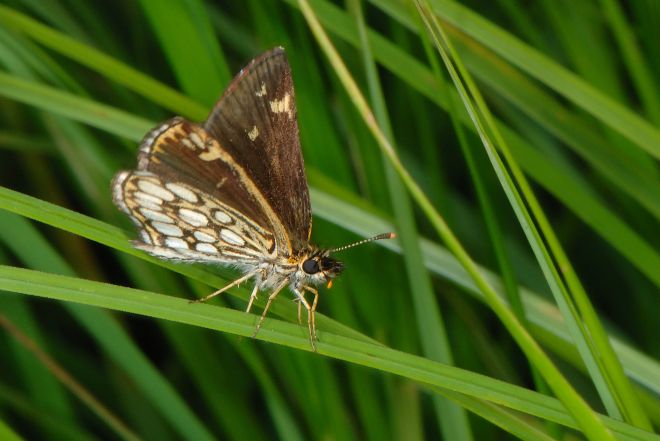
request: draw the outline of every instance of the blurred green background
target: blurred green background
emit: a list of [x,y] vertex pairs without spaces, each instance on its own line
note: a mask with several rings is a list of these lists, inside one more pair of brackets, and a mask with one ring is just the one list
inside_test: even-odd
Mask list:
[[[426,215],[410,200],[312,35],[296,1],[119,0],[112,2],[65,0],[1,0],[0,13],[0,265],[0,439],[179,439],[286,440],[581,439],[569,419],[547,415],[527,396],[515,405],[520,389],[506,386],[497,397],[499,381],[549,394],[546,387],[456,260],[446,251]],[[654,0],[548,0],[436,1],[430,4],[487,101],[515,159],[525,173],[603,324],[649,420],[660,428],[660,133],[660,44],[660,5]],[[148,310],[137,310],[140,298],[122,286],[188,299],[210,293],[237,275],[229,269],[162,263],[129,249],[133,228],[111,203],[110,180],[117,170],[134,168],[138,141],[155,124],[176,114],[201,122],[229,81],[251,58],[279,44],[287,50],[293,72],[302,144],[315,214],[313,242],[333,247],[392,229],[401,239],[362,247],[340,254],[347,268],[331,290],[321,289],[318,354],[310,353],[305,328],[277,323],[277,319],[295,323],[296,305],[282,294],[260,336],[271,343],[248,338],[254,319],[209,305],[206,322],[190,327],[188,303],[144,295]],[[506,292],[530,331],[593,409],[619,419],[602,401],[561,319],[550,289],[472,126],[453,90],[413,3],[393,0],[310,2],[413,178],[502,295]],[[407,373],[398,372],[380,354],[364,352],[360,363],[351,358],[361,347],[349,339],[372,341],[428,360],[394,356],[393,361],[410,362]],[[211,303],[242,312],[249,291],[243,287]],[[659,439],[626,424],[621,439]],[[97,308],[85,295],[106,295]],[[214,313],[227,321],[212,330]],[[422,380],[432,370],[442,381]],[[439,372],[440,364],[463,368]]]

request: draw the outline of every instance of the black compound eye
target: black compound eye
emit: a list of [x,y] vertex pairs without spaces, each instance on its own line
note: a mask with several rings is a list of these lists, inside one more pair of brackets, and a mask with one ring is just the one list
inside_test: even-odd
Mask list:
[[319,266],[317,261],[313,259],[308,259],[303,263],[302,267],[304,271],[308,274],[315,274],[319,272],[320,270]]

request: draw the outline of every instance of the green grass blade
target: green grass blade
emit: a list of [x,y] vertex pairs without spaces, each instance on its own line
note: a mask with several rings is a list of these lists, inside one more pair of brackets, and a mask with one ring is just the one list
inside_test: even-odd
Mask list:
[[[8,210],[65,230],[95,241],[131,255],[137,256],[145,260],[175,271],[210,286],[219,287],[227,283],[225,279],[210,271],[200,266],[179,265],[152,257],[130,246],[129,239],[121,229],[72,211],[0,187],[0,208]],[[339,334],[344,334],[371,341],[368,337],[362,335],[318,313],[317,318],[317,324]],[[271,308],[272,313],[285,317],[293,321],[297,321],[297,310],[294,305],[285,305],[278,303],[274,303]],[[242,299],[247,300],[249,296],[249,291],[243,289],[229,292],[238,294]],[[261,299],[255,303],[262,306],[265,300]]]
[[622,55],[626,60],[626,64],[629,68],[635,86],[644,106],[646,112],[651,121],[655,122],[656,126],[660,124],[660,104],[657,99],[659,92],[648,66],[635,39],[634,33],[630,26],[626,21],[625,15],[620,4],[613,0],[601,0],[600,3],[613,31],[614,36],[620,48]]
[[201,2],[197,0],[171,0],[167,1],[149,0],[141,0],[140,2],[153,28],[163,50],[183,90],[189,95],[209,108],[213,105],[216,97],[230,78],[229,71],[224,61],[224,57],[219,44],[213,33],[212,26]]
[[575,417],[579,422],[582,429],[595,439],[610,439],[611,435],[582,399],[559,372],[538,345],[506,307],[489,284],[478,271],[475,264],[441,217],[401,163],[396,153],[376,123],[374,116],[369,107],[333,46],[308,3],[303,0],[299,1],[301,9],[317,40],[330,59],[336,72],[386,156],[394,166],[410,192],[436,230],[473,278],[488,300],[489,304],[526,354],[533,362]]
[[[87,308],[76,304],[66,304],[69,313],[95,338],[97,342],[118,365],[122,366],[140,387],[144,394],[150,396],[155,406],[178,432],[186,439],[209,439],[213,438],[180,397],[140,350],[116,320],[105,311]],[[38,268],[44,268],[64,274],[73,274],[73,271],[24,218],[16,218],[12,220],[13,230],[3,230],[2,239],[12,250],[17,255],[31,265]],[[11,235],[10,231],[24,232],[15,236]]]
[[[577,213],[583,220],[598,232],[655,283],[660,287],[660,274],[656,269],[660,264],[660,255],[633,230],[608,210],[603,203],[590,194],[583,191],[581,185],[576,185],[570,174],[561,174],[562,164],[548,164],[548,158],[533,158],[539,155],[514,134],[508,131],[502,131],[522,167],[564,203]],[[24,83],[16,78],[5,78],[0,75],[0,92],[9,97],[62,114],[121,135],[133,138],[148,131],[136,127],[147,127],[143,120],[130,119],[124,113],[100,104],[88,102],[35,84]],[[420,91],[435,99],[432,75],[415,64],[410,57],[401,53],[390,53],[396,48],[385,48],[384,41],[369,34],[376,58],[394,72],[402,76],[414,87],[423,87]],[[657,199],[648,193],[658,184],[649,184],[648,179],[643,183],[631,183],[625,186],[645,200],[657,205]],[[324,6],[323,16],[332,17],[340,24],[345,19],[327,5],[319,3]],[[181,114],[195,115],[199,120],[206,112],[197,105],[197,110],[187,111],[183,102],[179,107]],[[348,37],[345,26],[334,30],[343,29],[341,36],[357,43],[356,37]],[[159,88],[154,99],[162,105],[162,92]],[[656,208],[649,206],[654,212],[660,213],[660,206]],[[103,63],[96,63],[93,67],[101,69]],[[139,80],[130,83],[140,84]],[[628,179],[624,176],[616,179]]]
[[473,413],[487,419],[487,420],[522,440],[535,441],[549,441],[557,439],[544,432],[533,424],[523,419],[518,415],[499,406],[476,399],[460,394],[448,391],[443,391],[438,393],[440,393],[451,398],[451,400],[456,402]]
[[[443,50],[441,44],[447,45],[452,57],[469,89],[477,108],[473,105],[462,87],[455,71],[452,72],[453,78],[471,115],[475,115],[475,124],[480,126],[479,115],[485,120],[515,179],[547,243],[552,254],[547,250],[519,194],[482,127],[478,130],[483,133],[484,145],[508,197],[543,270],[557,302],[560,307],[596,387],[609,413],[616,418],[624,417],[640,427],[650,431],[651,425],[640,404],[632,391],[619,361],[611,347],[603,329],[581,283],[571,265],[532,190],[498,131],[492,117],[479,92],[447,40],[438,24],[434,22],[434,29],[430,27],[430,32],[437,32],[441,35],[442,43],[438,42],[439,50]],[[451,70],[449,55],[443,52],[443,57]],[[566,281],[566,286],[559,276],[559,267]],[[556,268],[553,259],[557,261]]]
[[613,130],[619,132],[641,149],[660,160],[660,131],[642,118],[584,82],[574,74],[554,63],[541,53],[533,50],[516,38],[490,22],[485,20],[467,8],[455,2],[447,0],[433,0],[433,11],[440,17],[478,41],[555,91],[604,123]]
[[[437,21],[431,21],[429,28],[467,108],[482,135],[483,142],[494,168],[541,266],[574,339],[596,387],[609,413],[616,418],[620,418],[623,414],[627,420],[647,430],[651,429],[650,422],[639,404],[607,339],[605,333],[583,288],[530,187],[500,135],[485,103]],[[546,248],[519,194],[480,122],[480,118],[484,119],[507,163],[544,237],[548,242],[552,257]],[[461,73],[462,79],[470,90],[471,100],[452,66],[454,62]],[[566,286],[559,276],[559,271],[552,259],[556,259],[566,281]],[[443,49],[443,45],[447,45],[450,55]],[[570,288],[570,294],[566,287]]]
[[[340,258],[347,268],[331,290],[321,288],[319,330],[327,351],[349,351],[340,359],[147,315],[124,313],[15,293],[0,296],[0,301],[27,304],[43,332],[41,345],[141,437],[168,441],[189,436],[168,395],[140,376],[139,360],[124,360],[105,335],[116,336],[96,314],[110,314],[121,326],[124,339],[143,352],[180,397],[184,412],[192,413],[214,437],[231,440],[308,439],[420,440],[444,436],[435,403],[445,399],[467,412],[475,439],[585,437],[560,401],[523,390],[534,386],[522,353],[490,309],[482,286],[444,247],[424,238],[435,237],[433,216],[391,200],[381,149],[312,35],[296,0],[251,0],[231,4],[193,0],[125,0],[72,4],[71,0],[17,0],[0,6],[0,75],[0,101],[8,144],[0,145],[0,209],[8,218],[0,238],[0,262],[50,273],[77,275],[79,284],[89,280],[138,289],[188,299],[207,294],[236,277],[238,271],[224,266],[163,262],[129,248],[135,233],[128,218],[113,206],[108,183],[117,170],[134,168],[137,143],[156,121],[175,115],[201,122],[231,76],[261,51],[276,45],[285,47],[293,74],[299,128],[314,215],[313,243],[328,248],[392,229],[406,211],[415,230],[401,241],[388,241],[343,252]],[[652,120],[653,96],[639,79],[634,50],[653,80],[660,69],[660,50],[655,46],[660,13],[651,0],[634,1],[621,12],[606,10],[608,0],[573,3],[569,0],[543,0],[520,7],[516,0],[471,0],[465,22],[445,29],[498,118],[498,125],[526,177],[530,179],[584,285],[588,288],[613,346],[654,426],[660,427],[660,362],[653,357],[658,346],[653,312],[660,308],[660,250],[654,240],[660,217],[660,183],[656,159],[619,132],[553,89],[506,59],[462,30],[474,16],[525,41],[526,47],[631,111]],[[442,91],[451,87],[423,48],[425,32],[412,2],[309,0],[364,91],[376,64],[401,162],[479,266],[474,266],[502,300],[517,285],[528,330],[553,356],[584,399],[603,412],[586,368],[515,219],[483,151],[476,154],[516,280],[499,270],[458,139],[446,112],[451,112],[467,143],[479,142],[468,114]],[[73,416],[53,418],[41,403],[51,400],[51,391],[21,381],[38,365],[16,359],[11,336],[0,333],[0,353],[8,355],[0,366],[0,406],[7,425],[26,438],[85,440],[117,436],[83,404],[73,399]],[[431,365],[419,337],[420,302],[425,292],[411,287],[407,273],[432,279],[432,302],[441,305],[456,364],[481,376]],[[305,329],[296,324],[296,305],[283,293],[266,322],[275,329],[285,321],[304,343]],[[603,419],[619,439],[657,438],[624,422]],[[251,285],[212,301],[242,314]],[[0,308],[20,328],[30,328],[19,309]],[[415,266],[400,244],[419,248]],[[350,4],[364,10],[364,20],[357,21],[346,7]],[[432,373],[437,387],[420,377]],[[441,328],[424,330],[434,337]]]
[[[75,420],[75,413],[69,397],[64,389],[34,357],[23,345],[15,344],[11,347],[12,353],[7,355],[19,368],[22,378],[14,378],[12,382],[16,384],[24,383],[28,394],[32,397],[34,404],[38,407],[49,409],[52,416],[59,419],[73,424]],[[22,299],[18,298],[7,297],[0,300],[0,310],[6,317],[11,317],[16,326],[23,330],[26,335],[40,347],[45,347],[45,339],[38,321],[29,307]],[[8,227],[7,220],[13,220],[15,215],[2,211],[0,215],[0,226],[4,228]],[[15,232],[20,235],[20,230]]]
[[2,419],[0,419],[0,438],[7,441],[22,441],[25,439],[20,436]]
[[[190,304],[187,300],[98,282],[0,265],[0,290],[15,292],[110,309],[193,325],[247,337],[253,335],[255,316],[238,311],[206,304]],[[557,400],[528,390],[456,368],[447,366],[422,358],[370,343],[362,342],[323,331],[319,336],[318,350],[320,354],[401,375],[416,381],[462,393],[472,397],[490,401],[571,427],[575,427],[575,423]],[[311,351],[306,333],[300,326],[273,319],[267,319],[257,339],[306,351]],[[606,417],[601,418],[621,439],[658,440],[660,437]]]
[[115,133],[120,136],[132,139],[145,133],[144,128],[153,126],[148,120],[133,116],[123,111],[34,82],[21,79],[15,76],[0,72],[0,94],[6,97],[17,100],[90,125]]
[[70,58],[82,64],[93,68],[115,82],[127,86],[164,107],[195,119],[203,119],[207,112],[206,108],[201,106],[189,98],[177,92],[146,75],[109,56],[70,37],[48,27],[6,6],[0,5],[0,20],[8,27],[23,33],[41,44]]
[[125,440],[132,441],[140,441],[134,432],[129,429],[126,425],[81,384],[72,377],[55,359],[50,356],[33,340],[24,333],[4,314],[0,314],[0,325],[9,333],[21,344],[34,355],[37,360],[55,377],[75,395],[116,433],[120,437]]
[[[660,254],[637,232],[606,206],[604,202],[576,180],[563,164],[551,156],[543,155],[516,133],[504,125],[499,125],[502,133],[524,171],[568,207],[648,277],[656,286],[660,287],[660,273],[656,269],[660,264]],[[382,65],[403,80],[414,89],[444,108],[448,108],[448,103],[440,101],[441,93],[432,73],[413,57],[405,53],[375,32],[369,32],[369,38],[375,59]],[[333,5],[323,1],[315,0],[314,7],[319,9],[319,19],[327,28],[352,45],[358,46],[357,30],[348,17]],[[630,188],[634,191],[649,196],[644,198],[658,205],[657,198],[653,197],[652,189],[659,188],[657,183],[650,185],[645,179]],[[467,114],[462,113],[461,121],[474,131]],[[569,125],[563,129],[568,134],[580,127]],[[405,20],[407,16],[398,13],[396,19]],[[592,142],[585,142],[584,149],[588,149]],[[626,176],[620,176],[616,179],[626,180]],[[286,0],[292,4],[295,0]],[[384,0],[379,0],[381,6]],[[644,189],[651,189],[650,193]]]
[[[0,208],[73,233],[172,270],[214,287],[222,286],[226,283],[224,278],[202,268],[185,265],[175,265],[149,256],[130,247],[127,237],[122,230],[86,216],[22,194],[0,187]],[[344,203],[329,195],[311,189],[314,211],[325,218],[361,236],[366,236],[369,232],[391,230],[393,225],[350,204]],[[483,295],[469,275],[448,252],[427,240],[421,240],[425,265],[434,273],[449,280],[483,300]],[[611,336],[618,354],[632,377],[654,393],[660,396],[660,365],[654,360],[639,353],[620,340]],[[532,295],[528,290],[522,290],[525,307],[530,321],[570,346],[570,339],[555,307],[536,294]],[[319,327],[343,335],[370,340],[362,335],[318,314]],[[272,307],[272,312],[293,322],[297,319],[295,309],[276,303]],[[504,298],[501,281],[481,267],[479,270]],[[400,248],[392,241],[384,241],[380,245],[400,253]],[[247,299],[249,292],[245,290],[237,292],[243,299]]]
[[[433,291],[430,275],[424,266],[411,202],[402,183],[394,170],[383,156],[390,196],[395,215],[398,235],[402,249],[409,284],[417,319],[418,333],[425,355],[429,358],[449,365],[453,365],[453,358],[441,312]],[[366,36],[366,26],[360,4],[354,0],[350,5],[357,22],[360,33],[363,57],[371,101],[375,111],[376,118],[389,140],[393,140],[393,135],[386,106],[376,68]],[[444,438],[455,440],[472,440],[472,435],[466,412],[458,406],[440,397],[434,397],[436,417]]]

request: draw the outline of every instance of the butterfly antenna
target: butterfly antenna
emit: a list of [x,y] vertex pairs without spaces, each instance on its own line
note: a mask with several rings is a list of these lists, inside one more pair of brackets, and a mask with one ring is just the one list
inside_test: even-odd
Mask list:
[[351,248],[374,241],[386,239],[391,239],[396,237],[396,234],[392,232],[380,234],[370,238],[361,240],[347,245],[328,250],[331,253],[342,251]]

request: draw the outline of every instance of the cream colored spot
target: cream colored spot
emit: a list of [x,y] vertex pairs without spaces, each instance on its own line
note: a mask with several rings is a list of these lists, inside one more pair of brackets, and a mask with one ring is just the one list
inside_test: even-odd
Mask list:
[[153,243],[150,236],[149,235],[145,230],[140,230],[139,234],[142,241],[143,242],[147,244],[153,244]]
[[143,180],[138,180],[138,187],[144,192],[157,197],[163,200],[172,201],[175,199],[174,194],[173,194],[161,186],[149,181]]
[[251,141],[254,141],[259,135],[259,131],[255,124],[250,132],[248,132],[248,136]]
[[222,152],[218,144],[214,142],[208,146],[208,151],[205,151],[199,155],[199,158],[205,161],[209,162],[218,159],[222,157]]
[[220,235],[224,241],[230,244],[242,246],[245,245],[245,240],[240,236],[233,231],[228,229],[221,229]]
[[[134,192],[134,201],[141,207],[142,207],[157,211],[162,211],[162,200],[151,196],[141,192]],[[148,198],[142,197],[140,195],[148,196]]]
[[181,198],[189,202],[193,203],[197,203],[198,201],[197,195],[192,191],[180,185],[172,183],[168,183],[164,186],[168,189]]
[[183,232],[178,226],[161,222],[155,221],[151,223],[152,227],[162,234],[168,236],[172,236],[179,237],[183,236]]
[[195,231],[194,233],[194,237],[198,240],[202,242],[205,242],[212,243],[217,241],[217,239],[214,235],[206,233],[206,232],[199,231]]
[[211,254],[219,253],[216,247],[207,243],[197,243],[195,247],[197,251],[198,251]]
[[144,217],[153,221],[156,221],[168,223],[173,223],[173,220],[168,216],[161,212],[160,212],[146,208],[140,208],[140,211]]
[[169,237],[167,237],[165,241],[166,246],[177,249],[189,249],[189,247],[187,243],[183,240],[179,238]]
[[155,205],[161,205],[164,201],[161,199],[146,193],[140,191],[136,191],[134,194],[135,199],[142,205],[150,204]]
[[215,219],[224,224],[229,224],[232,220],[232,219],[228,214],[223,211],[219,210],[218,210],[214,212],[214,215]]
[[290,106],[290,97],[289,93],[286,93],[283,99],[279,100],[273,100],[269,102],[272,113],[281,113],[285,112],[290,114],[291,111]]
[[190,139],[186,138],[182,138],[181,140],[181,144],[182,144],[186,147],[192,150],[195,150],[196,148],[194,144],[192,143]]
[[201,138],[197,133],[193,132],[189,134],[189,138],[195,145],[197,147],[201,149],[205,148],[204,144]]
[[192,210],[184,208],[180,208],[179,211],[179,215],[183,221],[193,226],[198,227],[206,226],[208,223],[208,218],[202,213]]
[[260,90],[256,92],[255,93],[256,96],[259,97],[265,96],[267,93],[266,86],[264,82],[263,83],[262,81]]

